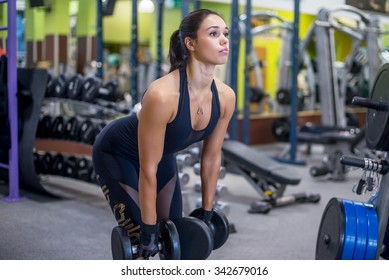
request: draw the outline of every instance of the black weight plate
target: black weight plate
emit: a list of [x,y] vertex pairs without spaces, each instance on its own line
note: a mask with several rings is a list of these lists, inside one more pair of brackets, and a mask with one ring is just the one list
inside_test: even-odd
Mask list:
[[179,234],[175,225],[172,221],[168,220],[166,221],[161,221],[159,224],[159,243],[162,245],[160,249],[159,256],[161,260],[181,260],[181,254],[180,239]]
[[213,247],[213,240],[211,231],[209,227],[202,221],[197,218],[193,217],[184,217],[174,222],[176,226],[178,233],[180,242],[181,252],[181,260],[204,260],[208,258],[212,251]]
[[63,137],[63,134],[65,126],[65,121],[64,117],[60,116],[56,116],[52,122],[51,131],[51,135],[49,135],[53,138],[59,138],[59,139]]
[[133,257],[132,247],[130,239],[127,234],[126,230],[122,227],[121,226],[117,226],[113,228],[111,235],[111,248],[113,260],[133,260],[134,255]]
[[318,233],[316,246],[315,259],[320,260],[333,260],[340,259],[342,255],[344,241],[345,229],[345,216],[344,209],[342,201],[336,198],[332,198],[327,204],[322,216],[320,224]]
[[[219,209],[215,208],[214,207],[214,212],[212,216],[212,220],[211,221],[213,228],[212,230],[214,235],[213,238],[214,245],[213,248],[214,250],[220,248],[227,240],[229,236],[229,223],[227,217]],[[201,210],[200,208],[197,208],[189,215],[195,217],[199,217]]]
[[[389,151],[389,143],[388,139],[389,133],[389,110],[377,110],[369,108],[367,113],[366,132],[366,142],[367,146],[371,149],[375,149],[385,151]],[[387,92],[389,77],[389,64],[384,64],[380,69],[376,77],[371,93],[371,100],[381,102],[385,105],[389,106],[389,95]]]
[[53,164],[52,171],[54,175],[62,176],[64,173],[64,165],[65,159],[63,155],[59,154],[58,154],[53,157]]
[[100,86],[100,82],[97,78],[93,77],[88,77],[90,78],[86,78],[82,86],[82,100],[86,102],[93,102],[96,97],[97,97],[99,88]]
[[76,117],[72,117],[66,121],[64,129],[63,139],[77,140],[78,139],[79,121]]
[[81,75],[77,74],[70,79],[67,85],[67,94],[68,98],[76,100],[80,100],[81,99],[81,95],[82,89],[83,79]]

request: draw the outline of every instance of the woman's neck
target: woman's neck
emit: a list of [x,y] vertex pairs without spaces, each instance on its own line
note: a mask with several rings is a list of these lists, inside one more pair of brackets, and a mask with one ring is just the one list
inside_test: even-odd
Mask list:
[[198,65],[191,63],[193,64],[188,64],[186,67],[187,79],[193,89],[198,90],[200,90],[209,89],[211,85],[214,78],[215,67],[214,66],[210,67],[206,67],[203,65]]

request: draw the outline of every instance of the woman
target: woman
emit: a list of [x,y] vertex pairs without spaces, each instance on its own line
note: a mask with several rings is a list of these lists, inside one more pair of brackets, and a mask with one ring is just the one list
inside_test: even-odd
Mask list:
[[228,28],[220,15],[207,9],[201,9],[192,12],[182,20],[179,29],[171,35],[169,57],[171,65],[170,73],[151,83],[143,96],[141,110],[137,113],[114,121],[104,128],[97,138],[93,148],[93,162],[98,181],[110,205],[119,225],[125,227],[132,243],[139,243],[138,250],[141,257],[148,258],[158,253],[157,224],[158,220],[177,219],[182,218],[182,199],[178,176],[175,153],[198,141],[203,141],[201,160],[202,204],[202,220],[208,223],[212,216],[215,192],[221,161],[221,148],[227,128],[235,107],[235,94],[232,89],[215,77],[215,66],[227,63],[229,49]]

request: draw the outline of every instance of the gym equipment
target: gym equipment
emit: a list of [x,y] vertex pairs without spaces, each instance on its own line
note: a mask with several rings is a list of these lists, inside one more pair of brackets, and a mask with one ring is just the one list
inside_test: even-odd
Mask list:
[[[184,217],[174,221],[169,220],[159,222],[159,238],[158,245],[160,250],[159,255],[160,259],[167,260],[206,260],[212,251],[213,245],[213,240],[211,230],[205,223],[198,219],[193,217]],[[132,245],[125,229],[120,226],[115,226],[111,235],[111,246],[113,259],[126,259],[130,260],[137,257],[137,246]]]
[[371,99],[356,97],[352,100],[354,105],[359,106],[368,107],[369,109],[367,113],[366,136],[366,141],[367,145],[370,149],[381,150],[385,151],[389,149],[389,145],[387,139],[389,131],[389,115],[388,111],[389,97],[387,93],[387,83],[389,75],[389,64],[384,64],[381,68],[377,75],[377,78],[371,94]]
[[319,234],[317,239],[315,259],[335,260],[337,259],[350,260],[376,259],[376,252],[378,248],[378,219],[376,211],[373,205],[365,203],[343,199],[333,198],[328,203],[323,214],[319,229]]
[[54,116],[50,130],[51,131],[50,136],[52,138],[61,139],[63,136],[65,125],[65,119],[63,116],[59,115],[55,117]]
[[[213,239],[213,250],[215,250],[219,248],[224,245],[227,240],[228,239],[230,230],[229,229],[229,223],[227,217],[220,210],[216,209],[214,209],[211,221],[210,229],[212,233]],[[201,212],[201,208],[197,208],[190,213],[190,217],[194,217],[198,218],[200,216]]]
[[[342,164],[360,168],[364,171],[359,181],[354,185],[353,190],[357,195],[369,195],[370,197],[367,202],[350,201],[339,199],[330,200],[323,215],[317,239],[316,254],[316,259],[376,259],[380,257],[387,258],[387,252],[384,248],[388,245],[387,231],[389,212],[389,192],[387,187],[389,178],[387,174],[389,170],[388,156],[386,152],[383,157],[378,159],[351,157],[343,155],[340,160]],[[388,94],[385,84],[388,80],[389,66],[385,63],[380,69],[373,85],[370,98],[355,97],[352,103],[359,106],[368,107],[366,122],[365,140],[369,148],[385,152],[389,151],[387,130],[388,122]],[[328,223],[333,223],[334,219],[338,219],[337,225],[333,227]]]
[[117,101],[119,97],[118,89],[118,85],[117,81],[113,80],[107,82],[106,84],[102,85],[102,81],[96,77],[88,77],[83,81],[81,92],[82,100],[89,103],[93,103],[97,98],[109,101]]
[[67,90],[66,92],[67,79],[65,75],[62,74],[55,78],[51,84],[51,89],[50,87],[49,93],[51,97],[63,98],[67,98]]
[[298,185],[301,180],[300,176],[283,165],[272,159],[262,155],[261,153],[245,144],[234,140],[225,140],[222,147],[223,157],[226,162],[227,171],[229,165],[232,165],[254,188],[260,195],[261,200],[254,203],[248,213],[268,213],[274,207],[284,206],[296,203],[309,202],[316,203],[321,199],[319,194],[309,194],[302,193],[294,195],[284,196],[287,185]]
[[187,185],[189,183],[190,177],[188,173],[183,172],[179,172],[179,177],[180,185],[183,186]]
[[[226,175],[227,173],[226,168],[223,166],[221,166],[219,171],[219,175],[218,177],[219,179],[223,179]],[[196,163],[193,165],[194,171],[194,172],[196,175],[200,175],[201,165],[200,163]]]
[[[159,255],[160,259],[167,260],[177,260],[181,259],[180,239],[176,227],[172,221],[169,220],[165,221],[161,221],[159,224],[159,239],[158,243],[159,251]],[[133,260],[139,257],[137,249],[137,245],[132,245],[125,228],[121,226],[117,226],[113,228],[111,235],[111,242],[112,256],[114,260]]]
[[214,241],[211,230],[204,222],[194,217],[189,216],[173,221],[176,227],[180,238],[181,258],[183,260],[204,260],[208,258],[211,253],[214,246]]
[[[216,199],[214,203],[213,208],[216,209],[220,210],[223,214],[227,216],[230,212],[230,204],[226,202],[222,201],[221,201],[218,199]],[[202,207],[202,198],[200,197],[196,200],[195,207],[198,208]],[[233,226],[231,223],[230,226]]]
[[52,117],[49,115],[43,115],[39,120],[38,126],[37,129],[36,136],[40,138],[49,138],[51,134],[52,121]]
[[67,84],[67,90],[66,88],[67,93],[67,97],[70,99],[77,100],[81,100],[82,98],[82,87],[84,80],[82,76],[83,75],[77,74],[70,78]]
[[[226,194],[227,192],[227,188],[224,184],[218,183],[217,183],[215,195],[216,197],[220,197]],[[201,192],[202,190],[202,185],[200,180],[199,180],[195,182],[194,188],[196,192]]]

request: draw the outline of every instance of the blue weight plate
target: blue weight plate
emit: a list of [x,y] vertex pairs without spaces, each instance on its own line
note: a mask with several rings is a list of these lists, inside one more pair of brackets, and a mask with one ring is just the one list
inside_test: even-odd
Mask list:
[[343,248],[345,232],[345,216],[343,204],[341,199],[335,198],[331,198],[327,204],[322,216],[319,229],[317,238],[315,255],[315,259],[320,260],[336,260],[341,258]]
[[342,201],[344,209],[345,217],[345,228],[344,241],[342,255],[341,259],[344,260],[352,260],[353,258],[356,240],[357,228],[357,222],[354,204],[353,203],[352,201],[343,199]]
[[365,254],[366,250],[368,234],[367,215],[365,208],[365,206],[362,202],[354,201],[353,202],[354,206],[356,215],[356,221],[357,225],[355,247],[353,257],[354,260],[362,260],[365,258]]
[[367,216],[368,232],[367,245],[366,249],[365,258],[367,260],[375,260],[378,247],[378,236],[379,238],[378,229],[378,218],[375,207],[371,204],[366,204],[365,202],[365,208]]

